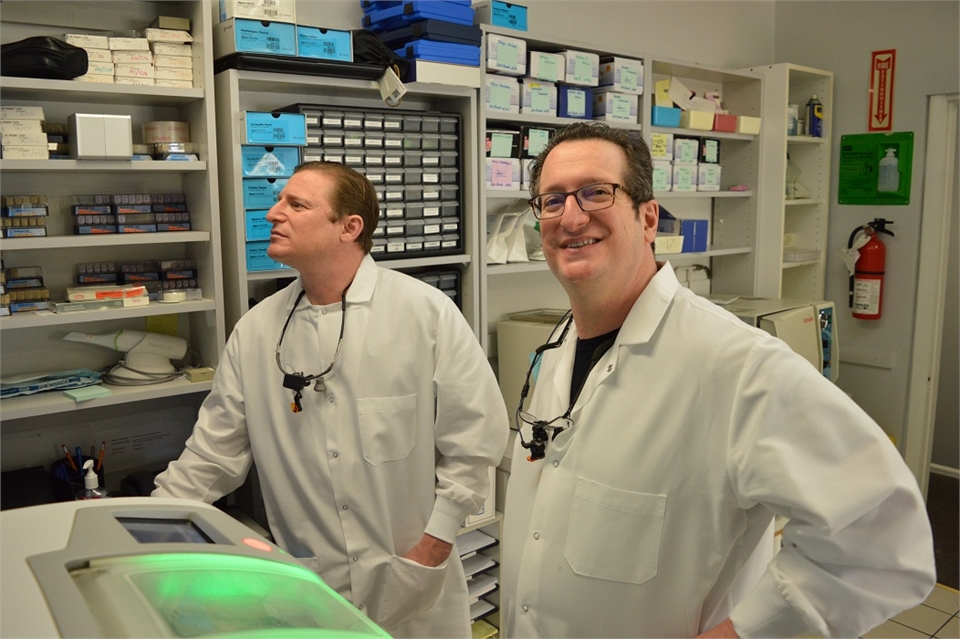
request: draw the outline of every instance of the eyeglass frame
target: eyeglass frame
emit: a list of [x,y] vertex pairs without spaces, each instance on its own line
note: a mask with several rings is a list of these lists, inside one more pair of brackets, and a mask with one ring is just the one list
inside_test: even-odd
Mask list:
[[[624,191],[629,197],[630,193],[620,183],[604,182],[597,182],[582,186],[575,190],[566,192],[546,192],[529,199],[527,202],[533,212],[535,218],[539,220],[546,219],[551,219],[562,216],[565,211],[566,201],[570,195],[573,195],[581,209],[586,212],[592,212],[601,211],[611,207],[615,204],[617,190]],[[585,207],[580,195],[583,190],[597,186],[609,186],[613,187],[612,197],[609,203],[598,208],[589,208]],[[544,216],[542,205],[542,197],[551,196],[563,196],[564,201],[564,205],[559,213]]]
[[[532,462],[545,458],[545,450],[548,442],[547,431],[552,429],[554,439],[561,431],[574,427],[574,421],[570,416],[573,407],[572,403],[563,414],[550,420],[539,420],[530,413],[523,411],[523,405],[530,390],[530,379],[533,371],[545,351],[561,347],[573,321],[572,311],[567,311],[554,328],[551,334],[555,333],[560,324],[566,319],[566,323],[557,339],[546,343],[535,349],[535,354],[528,369],[515,414],[515,422],[522,447],[531,450],[527,460]],[[521,422],[532,426],[533,438],[528,442],[523,438]],[[553,425],[560,420],[566,422],[566,426],[559,426]]]

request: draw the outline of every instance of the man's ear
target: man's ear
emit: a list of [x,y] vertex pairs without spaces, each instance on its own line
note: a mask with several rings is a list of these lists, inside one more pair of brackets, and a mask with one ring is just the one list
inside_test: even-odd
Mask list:
[[341,220],[341,238],[344,242],[349,243],[355,242],[363,230],[364,224],[360,215],[348,215]]
[[659,218],[659,204],[654,200],[650,200],[640,205],[638,213],[643,229],[644,237],[646,243],[651,243],[655,240],[656,236]]

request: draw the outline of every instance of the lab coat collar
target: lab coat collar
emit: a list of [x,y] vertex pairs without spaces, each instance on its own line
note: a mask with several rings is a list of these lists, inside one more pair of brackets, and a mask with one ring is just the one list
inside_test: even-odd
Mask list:
[[[366,254],[363,258],[351,284],[348,288],[346,298],[347,304],[362,304],[370,301],[376,286],[379,268],[370,254]],[[288,287],[289,293],[285,305],[285,309],[288,314],[297,300],[299,293],[303,290],[302,277],[298,277],[296,281]]]
[[[597,364],[594,373],[589,375],[575,405],[577,409],[588,401],[597,387],[617,367],[620,345],[643,344],[649,342],[660,325],[680,286],[670,262],[664,262],[636,300],[621,328],[614,343]],[[554,388],[560,398],[570,398],[570,385],[576,351],[577,329],[574,323],[563,345],[557,367],[557,373],[554,377]],[[566,406],[567,399],[559,402]]]

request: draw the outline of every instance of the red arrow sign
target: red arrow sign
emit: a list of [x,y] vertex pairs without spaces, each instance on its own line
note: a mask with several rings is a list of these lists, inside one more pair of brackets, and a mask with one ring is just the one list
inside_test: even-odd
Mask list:
[[892,131],[892,112],[896,50],[876,51],[872,53],[870,87],[869,91],[870,113],[868,127],[868,131]]

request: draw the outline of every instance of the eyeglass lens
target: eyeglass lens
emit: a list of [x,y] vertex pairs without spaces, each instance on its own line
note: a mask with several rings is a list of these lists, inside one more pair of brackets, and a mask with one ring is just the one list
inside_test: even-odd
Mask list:
[[544,193],[532,199],[532,206],[535,212],[539,212],[539,218],[560,216],[565,207],[568,196],[574,195],[581,209],[585,211],[597,211],[611,206],[615,198],[615,193],[619,185],[611,183],[599,183],[585,186],[575,191],[562,193]]

